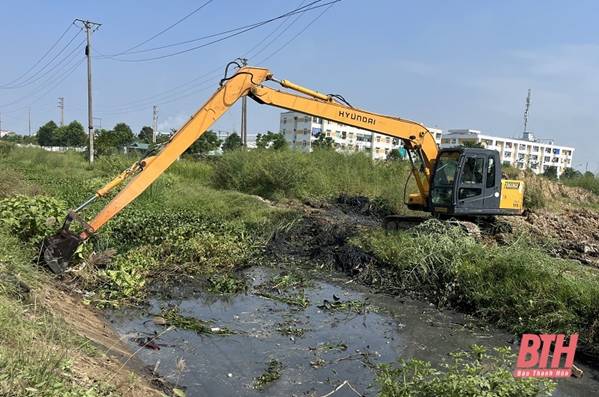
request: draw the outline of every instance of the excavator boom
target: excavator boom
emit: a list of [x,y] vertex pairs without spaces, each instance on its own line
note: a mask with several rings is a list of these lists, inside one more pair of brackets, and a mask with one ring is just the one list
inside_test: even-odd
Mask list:
[[[414,167],[413,171],[420,194],[418,201],[424,206],[428,195],[430,174],[438,153],[438,149],[433,136],[423,125],[412,121],[373,113],[352,107],[346,102],[341,103],[336,101],[339,96],[324,94],[284,80],[276,80],[268,69],[254,67],[240,67],[235,74],[222,80],[219,88],[212,96],[181,128],[159,152],[137,162],[114,179],[78,208],[70,213],[61,230],[55,235],[44,240],[43,258],[53,271],[62,272],[67,266],[69,260],[79,244],[87,239],[141,194],[209,128],[219,118],[241,97],[248,96],[260,103],[299,112],[393,137],[402,140],[407,148],[418,153],[423,164],[423,175]],[[129,183],[88,223],[81,219],[77,213],[98,197],[102,197],[129,178]],[[286,92],[267,87],[264,83],[270,80],[292,91]],[[73,219],[81,224],[83,230],[77,234],[70,232],[69,227]]]

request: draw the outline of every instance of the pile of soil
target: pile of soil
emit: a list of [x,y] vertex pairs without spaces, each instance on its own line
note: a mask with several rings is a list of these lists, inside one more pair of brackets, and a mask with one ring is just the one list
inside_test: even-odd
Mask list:
[[599,196],[588,190],[578,187],[567,186],[559,182],[550,180],[549,179],[537,176],[525,176],[524,179],[526,188],[536,189],[542,193],[548,203],[557,201],[580,205],[588,205],[599,204]]
[[558,212],[551,212],[547,210],[532,212],[525,218],[512,218],[511,222],[521,230],[528,230],[539,240],[547,242],[552,246],[551,250],[553,255],[565,258],[575,259],[585,264],[599,267],[599,213],[590,209],[566,208]]

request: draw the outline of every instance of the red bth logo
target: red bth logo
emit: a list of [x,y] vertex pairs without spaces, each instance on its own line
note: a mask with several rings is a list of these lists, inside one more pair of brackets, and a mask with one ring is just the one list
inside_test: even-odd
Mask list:
[[547,377],[551,378],[570,377],[574,359],[578,338],[578,334],[572,334],[569,339],[569,344],[565,345],[565,334],[524,334],[522,338],[515,371],[513,373],[514,377]]

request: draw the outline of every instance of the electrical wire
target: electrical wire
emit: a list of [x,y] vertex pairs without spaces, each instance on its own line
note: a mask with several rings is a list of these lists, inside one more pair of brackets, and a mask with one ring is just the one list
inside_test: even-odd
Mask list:
[[[219,67],[190,80],[152,96],[146,97],[140,100],[127,103],[127,107],[123,109],[122,105],[114,107],[115,111],[98,111],[103,115],[108,115],[125,114],[131,112],[146,111],[150,105],[156,104],[161,105],[172,103],[199,93],[205,91],[211,87],[205,87],[204,84],[212,79],[206,79],[190,87],[190,84],[204,78],[212,76],[218,75]],[[286,24],[287,20],[294,14],[287,13],[287,17],[281,21],[278,27],[272,31],[259,42],[248,50],[242,57],[246,57],[251,58],[257,56],[269,47],[285,33],[291,26],[298,21],[303,14],[298,14],[290,24]],[[303,33],[323,15],[327,11],[334,5],[332,4],[327,8],[284,44],[264,59],[269,59],[282,50]],[[252,51],[256,49],[280,29],[284,24],[287,27],[257,52],[252,55]],[[305,0],[302,0],[296,9],[301,9],[309,6],[315,2],[310,3],[302,7]],[[194,91],[181,95],[182,91],[189,91],[190,89]],[[195,86],[200,84],[200,88]]]
[[58,80],[54,82],[51,86],[46,87],[47,89],[42,94],[38,96],[34,99],[26,106],[8,111],[2,111],[2,113],[15,113],[24,110],[28,108],[33,104],[44,98],[48,94],[57,87],[64,81],[73,74],[73,73],[87,58],[83,57],[74,65],[60,76]]
[[83,45],[83,41],[79,46],[73,49],[61,62],[57,64],[52,68],[47,71],[41,76],[36,79],[37,80],[41,79],[46,75],[50,73],[54,70],[65,61],[70,58],[63,67],[47,79],[39,84],[34,90],[27,94],[11,102],[0,105],[0,108],[8,107],[23,101],[32,96],[36,95],[40,91],[44,90],[48,86],[52,84],[56,81],[56,78],[60,75],[71,65],[73,61],[77,59],[76,57],[71,57],[75,51],[79,49]]
[[5,88],[9,87],[14,84],[25,76],[41,63],[44,58],[53,50],[64,37],[68,32],[68,31],[75,26],[71,22],[67,28],[51,46],[34,64],[19,76],[11,81],[5,84],[0,85],[0,88]]
[[[304,6],[300,6],[295,9],[288,12],[277,17],[230,29],[206,35],[196,38],[159,46],[151,48],[130,52],[130,54],[136,54],[149,52],[167,48],[170,48],[192,43],[208,39],[243,30],[250,28],[258,27],[271,22],[277,19],[285,18],[303,10],[312,5],[319,3],[324,0],[315,0]],[[115,55],[108,55],[112,59]]]
[[330,5],[326,8],[319,14],[301,30],[293,36],[286,42],[276,50],[269,55],[257,63],[259,64],[263,64],[281,51],[306,31],[310,27],[322,17],[326,12],[332,8],[337,1],[331,2],[323,5]]
[[[343,0],[331,0],[331,1],[308,8],[304,8],[300,11],[294,10],[276,17],[254,24],[242,30],[237,31],[226,36],[211,41],[206,43],[182,50],[171,53],[153,57],[134,59],[124,59],[112,58],[113,60],[121,62],[145,62],[163,59],[179,55],[193,51],[224,41],[228,39],[258,28],[279,19],[285,18],[290,15],[294,15],[298,13],[303,13],[337,3]],[[317,0],[318,2],[323,0]]]
[[174,23],[165,28],[147,39],[117,54],[111,56],[118,56],[130,53],[133,50],[140,47],[156,38],[161,35],[165,33],[190,17],[201,10],[214,0],[207,0],[203,4],[186,15]]
[[[80,29],[68,42],[58,53],[56,53],[52,59],[44,64],[43,66],[32,75],[28,77],[25,81],[9,86],[4,86],[3,89],[14,89],[26,87],[31,85],[40,80],[44,76],[48,74],[48,71],[40,76],[39,75],[50,65],[70,46],[80,33],[81,33],[82,29]],[[67,56],[63,58],[56,64],[50,69],[50,71],[55,69],[71,55],[76,50],[72,50]],[[80,47],[84,42],[83,40],[78,47]]]

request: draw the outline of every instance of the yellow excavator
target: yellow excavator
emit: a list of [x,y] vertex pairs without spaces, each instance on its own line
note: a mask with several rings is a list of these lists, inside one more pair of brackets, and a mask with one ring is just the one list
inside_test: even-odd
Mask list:
[[[411,209],[428,212],[436,216],[457,218],[502,215],[519,215],[523,213],[524,181],[502,179],[501,165],[498,152],[489,149],[459,147],[440,150],[431,132],[422,124],[397,117],[381,115],[353,107],[340,95],[326,94],[298,85],[287,80],[277,80],[268,69],[240,65],[232,61],[225,69],[225,75],[216,91],[200,109],[159,149],[149,153],[100,189],[90,198],[74,210],[70,211],[58,233],[44,240],[42,254],[44,261],[54,273],[62,273],[68,266],[69,260],[80,244],[85,241],[143,192],[219,118],[241,97],[247,96],[259,103],[294,111],[396,138],[402,141],[412,164],[412,172],[418,191],[409,195],[406,205]],[[107,196],[110,191],[129,179],[128,184],[88,223],[78,213],[97,199]],[[80,225],[79,232],[69,231],[73,220]],[[274,83],[288,90],[278,90],[270,87],[265,83]],[[393,228],[396,218],[386,219],[387,226]],[[229,76],[229,68],[237,66],[236,71]]]

